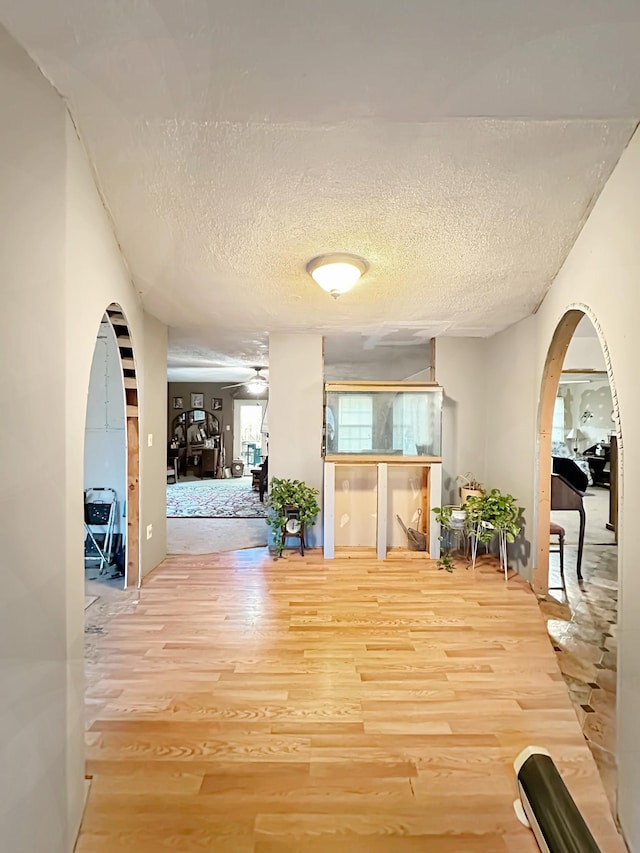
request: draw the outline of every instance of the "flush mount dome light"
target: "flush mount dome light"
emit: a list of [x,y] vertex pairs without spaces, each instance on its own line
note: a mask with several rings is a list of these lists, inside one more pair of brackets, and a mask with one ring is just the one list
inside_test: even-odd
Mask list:
[[355,283],[366,273],[369,267],[366,261],[359,256],[342,253],[335,253],[315,257],[307,263],[306,270],[320,287],[326,291],[335,299],[352,288]]

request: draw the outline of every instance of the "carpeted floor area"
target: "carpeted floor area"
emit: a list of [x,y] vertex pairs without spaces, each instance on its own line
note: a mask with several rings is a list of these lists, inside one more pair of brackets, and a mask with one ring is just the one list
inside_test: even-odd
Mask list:
[[258,492],[251,489],[251,478],[233,478],[224,480],[184,481],[167,485],[167,518],[264,518],[267,514],[266,506],[260,502]]
[[168,518],[167,523],[167,552],[172,555],[179,554],[199,555],[261,547],[266,547],[268,540],[268,528],[264,518],[224,518],[220,519],[200,518]]

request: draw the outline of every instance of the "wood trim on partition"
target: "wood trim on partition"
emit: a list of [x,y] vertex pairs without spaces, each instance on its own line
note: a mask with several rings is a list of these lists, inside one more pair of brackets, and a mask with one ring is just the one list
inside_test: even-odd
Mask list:
[[128,454],[127,477],[127,565],[125,579],[125,587],[137,586],[140,579],[140,495],[139,472],[139,421],[137,417],[127,417],[127,442]]
[[409,381],[405,382],[389,381],[355,381],[351,382],[339,381],[325,382],[325,391],[330,392],[369,392],[375,390],[395,392],[420,391],[432,392],[440,389],[440,386],[435,382],[415,382]]
[[563,374],[578,374],[595,375],[607,377],[607,372],[605,368],[604,370],[598,369],[587,369],[573,368],[569,369],[565,368],[562,371]]
[[428,466],[442,463],[442,458],[433,456],[403,456],[367,454],[331,454],[324,457],[326,462],[351,465],[358,464],[371,465],[381,463],[386,463],[390,465],[408,465]]
[[551,455],[553,414],[558,387],[565,356],[578,324],[585,314],[578,310],[570,310],[562,318],[556,329],[548,351],[543,372],[538,419],[538,490],[537,557],[532,584],[536,593],[544,595],[548,589],[549,551],[549,532],[551,504],[551,485],[552,459]]
[[126,548],[125,587],[138,587],[141,577],[140,540],[140,463],[138,383],[135,357],[131,335],[126,317],[118,304],[112,303],[107,309],[106,313],[115,335],[119,353],[125,403],[127,459],[127,488],[126,505],[127,527]]
[[430,544],[429,537],[430,501],[430,476],[431,466],[423,466],[421,474],[421,504],[420,502],[421,515],[419,523],[419,528],[421,532],[425,533],[427,540],[427,552]]

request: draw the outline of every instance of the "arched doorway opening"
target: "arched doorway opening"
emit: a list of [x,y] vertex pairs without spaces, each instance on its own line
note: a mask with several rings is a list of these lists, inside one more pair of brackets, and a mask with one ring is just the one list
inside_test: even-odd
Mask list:
[[140,586],[140,522],[138,388],[134,351],[128,323],[119,305],[112,303],[105,312],[98,331],[87,398],[85,433],[85,568],[97,568],[98,577],[108,579],[125,588]]
[[596,319],[586,305],[567,310],[556,328],[546,358],[542,379],[538,417],[537,558],[532,585],[538,594],[545,595],[548,590],[549,562],[549,530],[551,507],[551,485],[553,426],[554,412],[560,380],[568,349],[579,323],[586,317],[592,323],[601,347],[612,396],[612,430],[615,434],[617,445],[617,494],[619,502],[623,492],[623,442],[619,408],[614,377],[608,347],[602,331]]
[[[623,450],[620,414],[611,360],[602,329],[588,306],[574,305],[564,315],[555,330],[545,363],[540,396],[538,431],[538,475],[537,560],[533,583],[536,592],[544,596],[549,633],[572,701],[586,739],[596,760],[614,815],[617,795],[616,729],[618,580],[621,561],[618,507],[623,488]],[[550,559],[550,538],[558,546]]]

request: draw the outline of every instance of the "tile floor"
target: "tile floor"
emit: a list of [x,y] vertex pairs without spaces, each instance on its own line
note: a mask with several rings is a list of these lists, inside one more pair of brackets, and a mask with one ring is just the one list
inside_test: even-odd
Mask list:
[[[551,589],[549,599],[540,605],[548,618],[548,628],[560,665],[585,736],[598,766],[614,815],[617,780],[615,754],[616,723],[617,617],[618,586],[617,579],[617,551],[613,535],[605,526],[608,516],[609,490],[591,487],[584,499],[587,521],[582,570],[585,581],[578,583],[576,576],[578,513],[553,512],[551,518],[566,529],[565,556],[565,589]],[[552,554],[550,568],[550,587],[561,587],[558,555]]]

